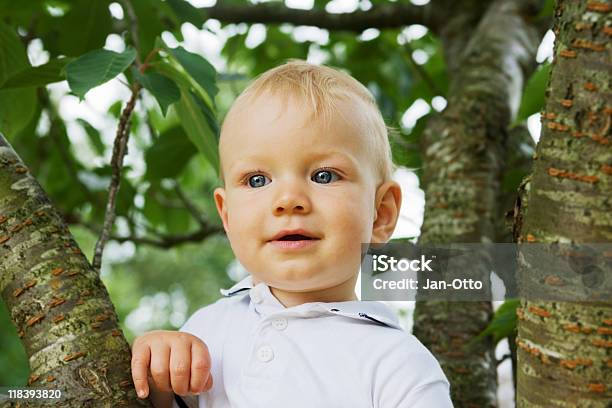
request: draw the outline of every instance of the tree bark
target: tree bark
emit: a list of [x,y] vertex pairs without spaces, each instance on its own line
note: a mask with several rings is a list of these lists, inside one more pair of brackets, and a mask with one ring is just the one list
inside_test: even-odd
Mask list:
[[118,319],[105,287],[75,242],[68,229],[40,186],[32,176],[4,137],[0,133],[0,292],[18,332],[29,359],[31,373],[27,387],[57,389],[63,392],[59,400],[31,401],[31,407],[44,405],[68,407],[81,406],[143,406],[142,402],[137,399],[131,379],[130,363],[131,357],[130,348],[118,326]]
[[[517,110],[524,83],[535,67],[535,55],[539,37],[526,18],[537,13],[532,1],[496,1],[489,8],[472,35],[461,57],[461,68],[452,76],[447,109],[429,123],[423,139],[424,184],[426,200],[425,216],[420,243],[483,242],[494,242],[500,195],[500,180],[508,127]],[[427,302],[417,302],[414,320],[415,324],[414,333],[438,358],[451,384],[451,396],[456,407],[497,407],[496,388],[496,368],[493,343],[488,340],[469,350],[463,347],[487,326],[492,316],[491,302]]]
[[[541,116],[543,127],[536,153],[536,160],[531,180],[528,184],[528,204],[524,212],[519,242],[557,243],[599,243],[612,241],[612,151],[610,147],[610,131],[612,96],[610,87],[611,57],[610,34],[612,5],[608,2],[558,0],[555,12],[555,54],[544,111]],[[517,406],[522,407],[610,407],[612,403],[612,361],[610,357],[612,326],[612,304],[595,303],[544,302],[523,300],[517,314],[519,319],[517,344],[519,364]]]

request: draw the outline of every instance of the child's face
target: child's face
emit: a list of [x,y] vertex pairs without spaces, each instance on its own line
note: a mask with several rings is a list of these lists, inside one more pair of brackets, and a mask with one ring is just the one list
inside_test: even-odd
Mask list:
[[[328,130],[324,130],[316,123],[308,122],[308,109],[290,97],[284,104],[282,98],[266,94],[242,111],[236,113],[226,125],[219,146],[226,188],[215,189],[215,201],[233,250],[238,259],[257,280],[283,291],[302,292],[332,288],[355,278],[360,264],[361,243],[376,240],[372,235],[375,212],[376,179],[373,160],[369,155],[357,116],[360,105],[350,102],[341,102],[345,115],[353,120],[348,125],[338,117],[333,118]],[[282,231],[300,229],[315,239],[290,242],[274,238]]]

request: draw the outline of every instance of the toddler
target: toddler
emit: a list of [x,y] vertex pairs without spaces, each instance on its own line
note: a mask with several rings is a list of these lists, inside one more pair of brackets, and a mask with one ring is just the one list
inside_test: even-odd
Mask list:
[[139,397],[150,395],[155,407],[185,406],[198,400],[190,406],[252,408],[406,407],[419,408],[451,407],[448,382],[435,358],[414,336],[403,331],[392,311],[380,302],[358,302],[354,290],[360,266],[362,243],[383,243],[389,241],[399,216],[401,189],[391,178],[393,167],[385,123],[370,92],[352,77],[334,69],[294,60],[261,74],[235,101],[223,122],[219,145],[222,185],[213,192],[216,205],[235,256],[251,275],[222,293],[226,297],[194,313],[179,332],[154,331],[137,338],[133,345],[132,374]]

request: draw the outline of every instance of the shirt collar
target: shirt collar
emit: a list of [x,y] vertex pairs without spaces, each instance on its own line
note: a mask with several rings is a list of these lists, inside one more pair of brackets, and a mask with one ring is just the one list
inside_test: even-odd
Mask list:
[[230,297],[235,295],[239,293],[245,293],[253,287],[252,279],[250,275],[249,275],[228,289],[220,289],[221,294],[226,297]]
[[381,302],[371,301],[318,302],[308,303],[290,308],[285,308],[271,293],[268,286],[262,282],[255,286],[250,275],[228,289],[221,289],[221,294],[227,297],[248,293],[251,299],[251,304],[255,304],[255,309],[262,314],[268,314],[284,310],[298,312],[303,315],[324,314],[331,314],[338,315],[378,324],[398,329],[403,330],[399,324],[396,314],[387,306]]

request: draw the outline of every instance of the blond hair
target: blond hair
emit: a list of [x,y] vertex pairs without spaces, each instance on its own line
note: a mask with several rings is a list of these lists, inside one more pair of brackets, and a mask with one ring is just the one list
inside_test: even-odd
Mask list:
[[393,131],[392,127],[387,127],[374,98],[367,88],[351,76],[332,67],[314,65],[303,60],[291,59],[286,63],[264,72],[253,81],[238,97],[232,105],[226,116],[221,129],[221,134],[232,113],[244,106],[248,106],[256,100],[262,93],[267,92],[286,98],[290,96],[296,97],[311,109],[312,119],[320,120],[326,125],[336,113],[344,116],[336,104],[336,100],[353,101],[360,101],[364,109],[358,109],[365,126],[364,130],[368,144],[368,149],[374,161],[374,168],[379,178],[383,182],[390,180],[395,167],[392,160],[392,156],[388,132]]

